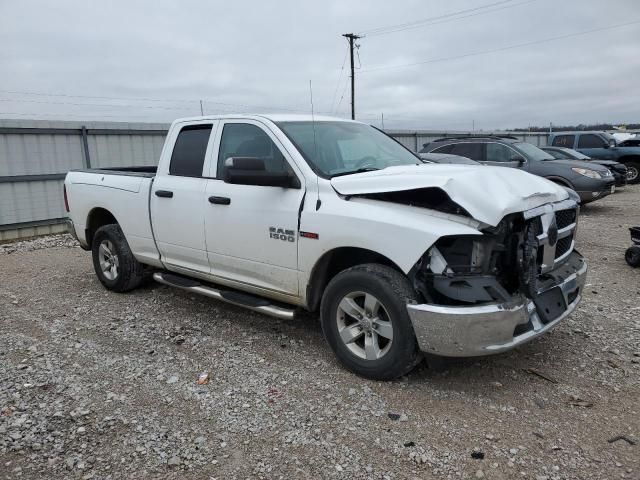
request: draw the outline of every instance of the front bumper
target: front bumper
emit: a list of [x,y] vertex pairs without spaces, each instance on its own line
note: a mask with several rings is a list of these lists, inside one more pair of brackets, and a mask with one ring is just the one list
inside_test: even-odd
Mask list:
[[476,306],[448,306],[423,304],[419,305],[407,305],[408,312],[413,325],[420,349],[424,352],[443,356],[458,357],[479,356],[504,352],[529,341],[550,330],[574,311],[580,301],[587,274],[587,263],[581,255],[574,251],[568,261],[551,274],[559,281],[539,292],[538,299],[543,298],[552,299],[553,305],[548,305],[552,313],[557,313],[551,319],[547,313],[542,312],[538,313],[538,308],[548,310],[544,303],[538,300],[539,307],[530,299],[523,296],[514,297],[511,301],[501,304],[487,304]]
[[594,185],[590,188],[585,190],[577,190],[577,192],[580,197],[582,204],[588,203],[605,197],[610,194],[614,193],[616,183],[614,177],[610,177],[606,182],[598,182],[598,185]]

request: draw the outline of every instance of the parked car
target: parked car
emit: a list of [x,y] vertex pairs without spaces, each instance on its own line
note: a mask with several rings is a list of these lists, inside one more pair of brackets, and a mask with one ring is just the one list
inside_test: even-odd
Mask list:
[[609,169],[614,177],[616,183],[616,187],[623,187],[627,182],[627,168],[625,165],[615,161],[609,160],[592,159],[581,153],[575,150],[562,147],[542,147],[540,148],[557,159],[570,159],[587,161],[601,165]]
[[475,161],[465,157],[457,155],[446,154],[432,153],[419,153],[419,157],[424,160],[428,162],[437,163],[454,164],[475,165],[482,165]]
[[613,160],[624,164],[627,168],[627,181],[631,184],[635,184],[640,182],[640,147],[636,146],[619,146],[613,136],[605,132],[590,131],[586,132],[561,132],[549,134],[548,142],[549,146],[570,148],[576,150],[593,159]]
[[606,168],[599,165],[577,160],[557,160],[548,153],[531,144],[520,141],[513,137],[487,136],[465,136],[467,137],[442,138],[425,145],[420,153],[439,153],[461,155],[486,165],[503,166],[522,170],[548,179],[554,182],[567,187],[577,192],[583,204],[602,198],[615,190],[615,181],[610,171]]
[[466,357],[504,352],[543,334],[568,316],[579,304],[586,278],[587,262],[573,247],[579,206],[562,187],[515,169],[427,163],[394,140],[367,124],[328,117],[233,115],[175,120],[168,133],[157,168],[71,170],[65,178],[64,193],[70,228],[84,249],[91,250],[96,275],[105,288],[119,293],[133,290],[150,274],[157,282],[289,320],[301,309],[319,312],[324,336],[340,361],[349,369],[367,378],[388,379],[406,374],[419,362],[422,352],[443,356]]

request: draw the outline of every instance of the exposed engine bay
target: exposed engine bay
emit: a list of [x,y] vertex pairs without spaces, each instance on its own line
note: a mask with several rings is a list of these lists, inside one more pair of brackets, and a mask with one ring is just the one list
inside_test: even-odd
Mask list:
[[427,302],[440,305],[470,305],[486,303],[506,303],[515,296],[522,295],[535,301],[546,288],[555,284],[554,272],[569,260],[574,244],[573,238],[577,217],[577,206],[556,211],[552,207],[528,214],[518,213],[507,215],[497,226],[485,229],[482,236],[446,236],[439,239],[425,254],[414,267],[410,275],[415,288]]

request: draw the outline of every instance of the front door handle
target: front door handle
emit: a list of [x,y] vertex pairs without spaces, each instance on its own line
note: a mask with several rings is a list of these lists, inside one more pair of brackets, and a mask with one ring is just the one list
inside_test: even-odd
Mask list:
[[155,193],[156,196],[164,198],[171,198],[173,197],[173,193],[172,191],[164,190],[156,190]]
[[231,203],[231,199],[227,197],[214,196],[210,196],[208,199],[209,202],[213,204],[224,205],[228,205]]

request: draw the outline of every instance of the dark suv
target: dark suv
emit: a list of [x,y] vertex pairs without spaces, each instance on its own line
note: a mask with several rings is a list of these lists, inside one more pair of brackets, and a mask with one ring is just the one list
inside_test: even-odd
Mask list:
[[535,146],[512,137],[489,136],[479,137],[467,137],[443,138],[424,145],[420,153],[426,153],[430,152],[463,156],[487,165],[502,166],[521,169],[533,174],[540,176],[572,189],[578,193],[583,204],[603,197],[615,191],[615,181],[609,169],[600,165],[578,160],[559,160]]

